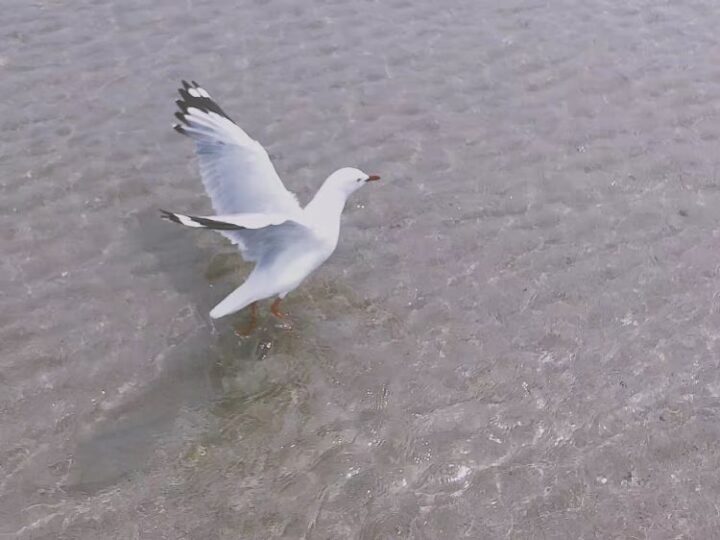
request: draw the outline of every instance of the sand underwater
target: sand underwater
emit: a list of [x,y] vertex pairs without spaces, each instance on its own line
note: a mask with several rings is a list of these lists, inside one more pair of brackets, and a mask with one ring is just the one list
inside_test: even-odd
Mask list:
[[[715,2],[482,0],[349,2],[5,0],[0,33],[0,539],[496,539],[717,538],[720,530],[720,15]],[[346,209],[338,252],[283,305],[295,324],[290,332],[266,313],[251,338],[237,338],[232,327],[246,320],[246,313],[212,323],[206,314],[250,270],[229,243],[215,233],[187,230],[159,219],[158,208],[207,214],[210,207],[198,177],[191,144],[172,130],[175,90],[182,78],[199,80],[235,120],[267,147],[283,180],[306,203],[328,173],[350,164],[384,177],[356,194]]]

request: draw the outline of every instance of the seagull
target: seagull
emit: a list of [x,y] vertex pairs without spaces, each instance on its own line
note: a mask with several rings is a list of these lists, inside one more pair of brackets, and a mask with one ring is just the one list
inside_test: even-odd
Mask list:
[[276,296],[271,306],[271,313],[282,320],[285,316],[280,310],[280,301],[333,254],[338,242],[341,216],[348,197],[367,183],[379,180],[380,176],[367,174],[359,169],[348,167],[337,170],[326,179],[311,201],[303,209],[294,194],[286,189],[263,146],[253,139],[224,112],[207,91],[195,82],[182,81],[181,98],[175,102],[180,109],[175,115],[179,121],[173,128],[194,141],[203,185],[210,198],[215,216],[192,216],[161,210],[163,218],[188,227],[216,230],[238,247],[244,260],[256,263],[245,281],[210,311],[210,318],[217,319],[239,311],[248,306],[252,308],[251,329],[255,326],[257,302]]

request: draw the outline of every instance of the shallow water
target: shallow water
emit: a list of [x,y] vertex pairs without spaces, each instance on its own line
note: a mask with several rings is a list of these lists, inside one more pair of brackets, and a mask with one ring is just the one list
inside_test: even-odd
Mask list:
[[[0,538],[42,539],[499,538],[713,538],[719,529],[720,418],[720,238],[718,156],[720,129],[720,14],[710,0],[689,2],[531,1],[373,2],[87,1],[6,1],[0,28],[0,221]],[[156,208],[208,211],[188,141],[171,131],[175,87],[181,77],[199,80],[240,124],[267,146],[286,184],[307,202],[326,174],[350,164],[384,177],[356,194],[346,211],[339,250],[285,305],[295,324],[290,332],[266,315],[254,336],[241,340],[231,330],[246,314],[211,323],[206,314],[249,270],[222,237],[161,222]]]

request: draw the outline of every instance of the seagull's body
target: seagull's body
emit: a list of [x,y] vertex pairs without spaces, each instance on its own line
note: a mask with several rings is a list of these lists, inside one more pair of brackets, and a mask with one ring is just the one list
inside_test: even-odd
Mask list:
[[181,123],[174,126],[175,130],[194,139],[202,180],[217,215],[197,217],[163,211],[164,218],[191,227],[218,230],[240,248],[243,259],[257,263],[246,281],[210,311],[211,318],[219,318],[238,311],[260,300],[278,296],[272,308],[274,315],[283,316],[278,310],[279,301],[297,287],[333,253],[338,243],[341,215],[348,197],[368,181],[380,179],[353,168],[341,169],[329,176],[308,205],[302,209],[294,195],[286,189],[276,172],[265,149],[234,123],[198,84],[183,82],[182,99],[176,102],[181,110],[176,115]]

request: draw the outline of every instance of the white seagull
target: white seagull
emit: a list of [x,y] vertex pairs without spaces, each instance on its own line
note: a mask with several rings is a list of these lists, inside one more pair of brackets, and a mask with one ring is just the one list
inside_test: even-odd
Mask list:
[[368,182],[379,180],[379,176],[367,174],[357,168],[342,168],[330,175],[307,206],[301,208],[295,195],[285,188],[262,145],[247,135],[196,82],[181,81],[184,87],[178,90],[182,98],[176,102],[180,109],[175,116],[182,122],[173,126],[176,131],[194,140],[203,184],[210,198],[215,216],[192,216],[162,211],[164,218],[189,227],[217,230],[238,247],[244,259],[256,263],[247,280],[210,311],[211,318],[219,318],[236,312],[249,305],[253,306],[251,328],[255,325],[256,302],[276,296],[270,311],[279,318],[285,317],[279,310],[280,301],[326,260],[334,251],[338,243],[341,215],[348,197]]

